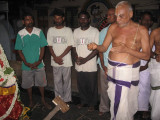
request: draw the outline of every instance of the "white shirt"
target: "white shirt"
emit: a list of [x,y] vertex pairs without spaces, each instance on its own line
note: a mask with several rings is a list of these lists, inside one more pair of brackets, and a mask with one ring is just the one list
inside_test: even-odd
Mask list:
[[[82,57],[84,58],[88,56],[92,51],[88,50],[87,45],[88,44],[92,42],[95,42],[97,45],[99,41],[99,33],[98,29],[91,26],[86,30],[81,30],[81,28],[78,28],[74,30],[74,46],[76,49],[78,56],[78,57]],[[75,64],[75,69],[78,71],[89,72],[93,72],[97,71],[97,65],[96,60],[97,62],[97,56],[95,56],[95,57],[88,61],[84,64],[80,65]]]
[[[65,50],[68,46],[73,46],[74,41],[73,40],[73,33],[71,29],[72,28],[66,27],[64,26],[63,28],[59,29],[58,29],[54,27],[49,28],[48,32],[47,33],[47,41],[49,46],[52,46],[52,48],[56,56],[60,56]],[[51,57],[51,66],[58,67],[62,66],[67,67],[73,66],[72,65],[71,52],[71,50],[68,54],[63,57],[63,63],[65,64],[60,65],[56,63],[55,62],[53,59],[53,57]]]

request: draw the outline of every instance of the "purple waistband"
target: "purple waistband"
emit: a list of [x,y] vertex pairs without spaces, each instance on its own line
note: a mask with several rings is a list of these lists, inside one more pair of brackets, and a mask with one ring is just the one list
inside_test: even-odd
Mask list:
[[[108,63],[113,66],[122,67],[120,66],[125,66],[129,65],[129,64],[117,62],[109,60],[108,59]],[[132,68],[135,68],[140,66],[140,61],[137,62],[133,64],[132,63]]]
[[139,80],[135,81],[131,81],[131,84],[135,86],[138,86],[139,82]]
[[113,83],[125,86],[129,88],[130,88],[131,84],[135,86],[137,86],[139,82],[139,80],[129,82],[120,80],[115,80],[117,79],[111,78],[111,77],[107,75],[107,79],[108,81],[112,81]]

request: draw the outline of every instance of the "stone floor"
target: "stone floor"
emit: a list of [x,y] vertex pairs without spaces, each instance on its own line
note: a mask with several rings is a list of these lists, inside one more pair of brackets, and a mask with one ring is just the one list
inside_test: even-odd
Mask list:
[[[75,106],[80,102],[79,100],[78,93],[72,93],[72,104],[70,104],[70,110],[65,113],[61,113],[63,112],[59,111],[53,116],[51,120],[110,120],[110,113],[105,113],[104,115],[100,116],[98,114],[98,102],[96,107],[95,105],[95,111],[91,112],[88,112],[86,107],[79,109]],[[33,98],[35,105],[31,111],[27,114],[29,115],[31,120],[43,120],[48,114],[51,110],[48,110],[42,106],[40,101],[40,99],[41,101],[39,92],[37,88],[33,88]],[[55,107],[55,105],[51,102],[54,97],[54,93],[51,91],[46,90],[45,93],[45,98],[48,103],[52,106],[52,109],[56,108]],[[20,96],[23,103],[26,107],[29,103],[28,102],[28,97],[27,93],[24,89],[20,88]],[[136,114],[134,120],[151,120],[149,119],[142,119],[140,115],[141,114]]]
[[[95,108],[95,111],[91,112],[88,112],[86,107],[79,109],[75,106],[80,102],[77,88],[76,73],[73,66],[72,68],[72,99],[73,103],[71,105],[70,103],[70,108],[68,112],[64,113],[60,112],[62,111],[57,112],[53,118],[50,120],[110,120],[110,113],[106,113],[102,116],[99,116],[98,113],[98,108],[99,102]],[[46,74],[48,83],[48,85],[45,90],[45,98],[48,103],[54,108],[55,108],[55,106],[52,102],[52,101],[54,98],[54,92],[52,91],[54,83],[53,84],[53,79],[52,68],[50,64],[50,54],[48,49],[46,49],[46,53],[44,57],[44,61],[46,70]],[[51,110],[48,110],[44,108],[41,104],[41,100],[39,92],[40,91],[36,88],[34,88],[33,91],[33,98],[35,105],[31,111],[29,113],[30,119],[33,120],[43,120],[48,114]],[[16,73],[19,78],[19,83],[21,83],[21,62],[13,61],[11,62],[10,63],[12,67],[13,67],[16,72]],[[26,90],[25,90],[20,87],[20,96],[23,104],[26,106],[29,104],[28,97]],[[138,112],[135,116],[134,120],[151,120],[149,119],[142,119],[140,114]],[[100,87],[98,83],[98,88],[100,88]],[[98,82],[99,84],[99,80],[98,78]],[[99,92],[100,94],[100,91]]]

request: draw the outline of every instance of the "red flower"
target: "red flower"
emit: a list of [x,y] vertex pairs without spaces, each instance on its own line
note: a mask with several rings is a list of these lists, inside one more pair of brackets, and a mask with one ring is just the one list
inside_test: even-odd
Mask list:
[[5,79],[1,78],[0,81],[1,82]]
[[4,65],[2,60],[0,58],[0,63],[2,69]]

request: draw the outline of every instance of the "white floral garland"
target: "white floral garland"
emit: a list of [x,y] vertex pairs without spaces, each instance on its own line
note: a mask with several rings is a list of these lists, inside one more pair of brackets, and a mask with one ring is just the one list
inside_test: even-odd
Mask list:
[[[0,52],[1,50],[0,59],[3,61],[4,65],[4,66],[9,67],[10,67],[10,66],[7,59],[6,54],[5,56],[4,51],[0,43]],[[1,69],[6,69],[4,67]]]
[[[6,113],[2,116],[1,115],[0,120],[2,120],[9,116],[9,115],[11,112],[15,104],[18,94],[18,86],[16,80],[16,78],[14,76],[14,71],[11,72],[11,74],[4,75],[4,71],[7,70],[5,69],[10,67],[10,66],[6,57],[4,53],[4,51],[0,43],[0,58],[3,63],[3,67],[0,66],[1,70],[0,68],[0,73],[1,77],[5,78],[4,79],[3,83],[4,82],[6,81],[7,83],[5,84],[10,85],[15,85],[16,87],[16,88],[13,98],[12,102],[9,108]],[[5,80],[9,79],[8,80],[8,81]]]
[[[0,59],[2,62],[3,66],[4,67],[0,66],[0,79],[3,79],[1,80],[0,81],[0,87],[9,87],[15,84],[16,80],[15,76],[13,75],[15,75],[14,71],[10,66],[7,59],[6,54],[5,56],[4,51],[0,43],[0,53],[1,51],[0,55]],[[11,73],[9,74],[5,74],[4,71],[8,69],[12,70],[11,71]]]

